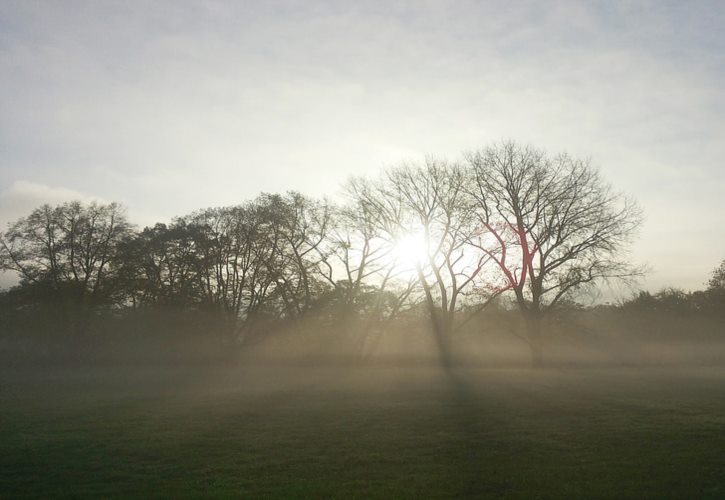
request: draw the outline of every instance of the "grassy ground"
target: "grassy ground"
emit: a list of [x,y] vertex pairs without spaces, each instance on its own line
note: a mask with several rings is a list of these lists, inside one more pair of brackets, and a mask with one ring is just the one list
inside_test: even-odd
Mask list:
[[416,367],[319,368],[257,367],[244,368],[194,369],[102,369],[5,370],[0,373],[0,497],[124,497],[371,498],[494,497],[521,498],[725,498],[725,369],[588,369],[508,370],[462,369],[453,380],[434,368]]

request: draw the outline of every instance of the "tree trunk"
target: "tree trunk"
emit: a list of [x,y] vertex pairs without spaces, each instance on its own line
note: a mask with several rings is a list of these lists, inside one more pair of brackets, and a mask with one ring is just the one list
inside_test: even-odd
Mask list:
[[450,349],[450,325],[443,316],[442,312],[431,308],[431,316],[433,327],[434,338],[438,352],[438,357],[440,365],[446,372],[450,372],[452,365],[452,359]]

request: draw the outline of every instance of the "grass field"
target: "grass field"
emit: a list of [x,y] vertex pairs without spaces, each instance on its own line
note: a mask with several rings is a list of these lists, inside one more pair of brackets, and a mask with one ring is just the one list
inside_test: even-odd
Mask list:
[[254,366],[243,368],[149,368],[3,369],[0,376],[0,497],[85,498],[118,497],[372,498],[496,497],[519,498],[725,498],[725,370],[717,368],[575,369],[518,370],[461,368],[453,379],[432,367],[294,367],[282,365]]

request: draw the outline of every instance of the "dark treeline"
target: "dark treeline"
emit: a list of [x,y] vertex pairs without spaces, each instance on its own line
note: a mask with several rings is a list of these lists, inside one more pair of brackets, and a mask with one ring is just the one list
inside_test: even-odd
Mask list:
[[[611,188],[588,162],[508,142],[467,154],[458,163],[431,159],[390,169],[375,178],[353,178],[344,187],[344,203],[333,203],[296,193],[264,194],[238,205],[204,209],[137,231],[118,204],[68,202],[58,206],[45,205],[11,224],[0,237],[0,269],[16,273],[20,284],[0,294],[0,315],[3,350],[82,355],[121,340],[158,341],[159,350],[173,351],[189,340],[197,351],[203,345],[222,355],[261,343],[279,334],[311,331],[363,358],[371,356],[387,333],[404,330],[412,346],[426,333],[443,365],[451,363],[452,338],[470,336],[495,326],[526,346],[535,365],[542,362],[544,343],[565,317],[574,326],[584,310],[578,303],[604,281],[633,282],[643,271],[628,264],[625,251],[643,218],[634,201]],[[725,302],[725,269],[717,269],[706,290],[689,294],[669,289],[655,295],[644,293],[616,307],[586,309],[601,314],[692,314],[722,319]]]

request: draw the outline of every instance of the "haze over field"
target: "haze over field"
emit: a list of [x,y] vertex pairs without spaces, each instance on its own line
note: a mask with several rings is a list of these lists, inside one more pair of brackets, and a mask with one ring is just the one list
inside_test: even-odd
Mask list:
[[725,59],[725,1],[487,0],[324,1],[320,0],[0,0],[0,498],[657,498],[725,498]]
[[0,16],[0,216],[3,226],[44,202],[57,203],[72,199],[118,201],[128,205],[132,222],[145,225],[202,207],[234,204],[265,191],[297,190],[313,196],[336,195],[349,174],[375,174],[381,167],[428,154],[458,158],[461,152],[504,138],[594,159],[610,182],[637,198],[648,216],[631,259],[653,265],[644,287],[654,291],[665,284],[698,290],[722,257],[725,235],[720,229],[725,208],[723,159],[725,155],[725,97],[725,6],[718,2],[395,2],[198,2],[47,2],[5,1]]

